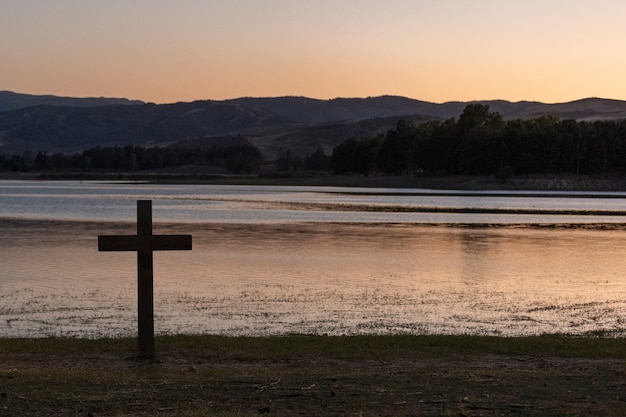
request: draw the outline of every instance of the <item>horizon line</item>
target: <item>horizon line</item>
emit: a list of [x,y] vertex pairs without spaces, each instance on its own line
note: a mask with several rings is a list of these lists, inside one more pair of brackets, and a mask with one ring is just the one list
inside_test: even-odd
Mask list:
[[460,100],[449,100],[440,102],[425,100],[397,94],[389,94],[362,96],[338,96],[331,98],[318,98],[304,95],[292,94],[269,96],[257,96],[247,95],[224,99],[200,98],[189,100],[166,101],[160,102],[148,101],[136,98],[95,95],[85,96],[81,96],[59,95],[51,93],[27,93],[10,90],[0,90],[0,93],[10,93],[20,95],[39,97],[52,97],[64,99],[96,99],[125,100],[133,102],[140,102],[144,104],[150,104],[163,105],[183,103],[190,103],[202,101],[225,102],[244,99],[265,99],[298,98],[325,102],[336,100],[363,100],[389,97],[405,99],[438,105],[443,105],[453,103],[469,103],[492,102],[500,101],[512,103],[536,103],[552,105],[565,104],[579,101],[590,100],[602,100],[626,102],[626,100],[595,96],[584,97],[567,101],[545,102],[538,100],[523,99],[514,101],[509,99],[500,98],[484,99]]

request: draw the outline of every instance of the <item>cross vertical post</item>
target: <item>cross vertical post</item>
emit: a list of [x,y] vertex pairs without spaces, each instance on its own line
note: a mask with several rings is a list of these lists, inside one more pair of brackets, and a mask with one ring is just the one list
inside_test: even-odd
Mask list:
[[151,349],[154,347],[154,319],[153,280],[153,252],[150,244],[152,236],[152,208],[150,200],[139,200],[137,203],[137,229],[138,243],[137,254],[138,276],[138,338],[140,347],[144,348],[147,347]]
[[98,236],[98,251],[137,251],[138,321],[138,342],[141,350],[148,353],[154,353],[154,310],[153,279],[153,250],[192,250],[192,235],[152,235],[152,200],[137,200],[137,235]]

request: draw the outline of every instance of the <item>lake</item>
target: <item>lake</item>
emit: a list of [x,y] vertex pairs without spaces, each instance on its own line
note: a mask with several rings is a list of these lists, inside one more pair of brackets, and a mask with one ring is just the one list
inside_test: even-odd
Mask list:
[[296,333],[317,334],[456,334],[531,335],[549,333],[623,335],[626,304],[626,193],[581,193],[459,192],[426,190],[317,187],[176,185],[74,182],[0,181],[0,337],[34,337],[63,336],[80,337],[127,336],[136,334],[136,254],[97,251],[98,234],[135,234],[136,199],[153,199],[154,233],[192,233],[195,245],[192,251],[155,253],[155,330],[157,334],[283,335]]

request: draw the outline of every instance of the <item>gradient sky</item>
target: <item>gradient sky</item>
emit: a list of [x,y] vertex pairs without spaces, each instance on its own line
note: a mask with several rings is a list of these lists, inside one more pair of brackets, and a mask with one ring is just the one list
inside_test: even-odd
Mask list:
[[167,0],[2,0],[0,4],[0,90],[79,97],[93,96],[124,97],[160,103],[253,96],[301,95],[314,98],[363,97],[389,94],[436,102],[496,99],[562,102],[588,97],[626,99],[626,0]]

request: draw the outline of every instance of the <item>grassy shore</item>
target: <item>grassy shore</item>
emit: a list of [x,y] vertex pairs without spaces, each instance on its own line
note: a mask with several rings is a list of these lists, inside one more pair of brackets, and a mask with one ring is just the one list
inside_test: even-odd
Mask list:
[[559,336],[508,338],[466,336],[373,336],[327,337],[300,336],[257,338],[239,338],[212,336],[157,336],[157,352],[155,358],[144,358],[137,354],[134,339],[79,340],[75,339],[0,339],[0,416],[128,416],[145,415],[176,416],[244,416],[249,415],[364,416],[567,416],[590,415],[623,416],[626,412],[626,340],[609,338],[578,338]]

